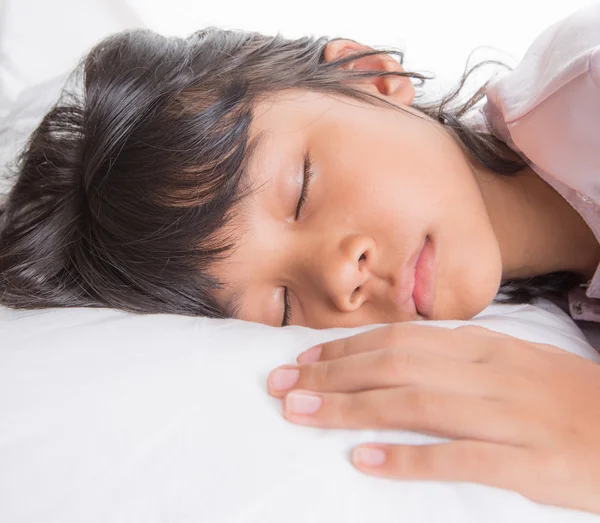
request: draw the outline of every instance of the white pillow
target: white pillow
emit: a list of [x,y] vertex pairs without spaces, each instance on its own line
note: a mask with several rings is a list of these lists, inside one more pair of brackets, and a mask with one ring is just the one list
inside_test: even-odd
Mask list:
[[[281,329],[235,320],[216,320],[173,315],[136,315],[108,309],[52,309],[44,311],[18,311],[0,307],[0,521],[14,523],[36,522],[223,523],[445,522],[475,523],[516,521],[581,523],[600,520],[591,514],[538,504],[516,493],[479,484],[426,481],[397,481],[368,476],[356,470],[347,459],[350,449],[357,444],[371,441],[422,444],[446,440],[415,433],[395,431],[317,429],[295,425],[282,418],[280,402],[266,393],[266,375],[276,366],[294,361],[298,353],[317,343],[374,328],[314,330],[297,327]],[[567,315],[547,301],[538,306],[492,305],[470,322],[448,321],[427,323],[450,328],[469,323],[536,341],[550,343],[600,363],[600,358]]]
[[21,151],[30,135],[40,123],[43,117],[59,99],[60,94],[68,79],[70,73],[63,73],[40,84],[36,84],[23,89],[14,101],[2,100],[0,92],[0,203],[13,184],[13,179],[8,177],[8,167],[12,168],[17,154]]
[[126,0],[54,0],[50,3],[37,0],[0,0],[0,203],[10,187],[10,183],[6,177],[6,164],[12,161],[43,116],[57,100],[64,82],[77,63],[95,44],[108,35],[128,29],[146,27],[141,13]]
[[18,95],[24,88],[37,83],[43,83],[58,74],[73,69],[77,61],[88,51],[90,47],[109,34],[136,27],[146,27],[141,14],[125,0],[54,0],[47,2],[36,0],[0,0],[0,98],[4,97],[14,101]]
[[[536,504],[515,493],[476,484],[384,480],[362,474],[349,464],[348,452],[360,442],[379,441],[421,444],[445,440],[410,432],[325,430],[296,426],[282,419],[280,403],[266,394],[266,374],[279,364],[294,362],[297,354],[314,344],[374,328],[315,330],[299,328],[276,329],[234,320],[213,320],[170,315],[139,316],[106,309],[59,309],[43,311],[16,311],[0,307],[0,522],[112,522],[211,522],[311,522],[471,522],[520,521],[569,522],[600,521],[589,514]],[[472,322],[428,322],[446,328],[471,323],[536,341],[551,343],[590,359],[600,360],[572,321],[554,305],[540,301],[541,307],[492,305]],[[0,90],[0,116],[9,131],[0,136],[0,173],[57,98],[66,77],[64,73],[38,85],[13,84]],[[8,3],[24,11],[29,0],[18,3],[12,0]],[[0,177],[0,195],[8,190],[8,182]],[[16,94],[15,98],[2,100],[2,90]],[[24,34],[5,30],[2,43],[11,35]],[[12,49],[29,52],[15,40]],[[33,63],[24,58],[16,62],[28,67]]]

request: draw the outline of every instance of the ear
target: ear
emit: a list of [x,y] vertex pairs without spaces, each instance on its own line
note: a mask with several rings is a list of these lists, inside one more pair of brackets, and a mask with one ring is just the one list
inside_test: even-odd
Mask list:
[[[407,105],[411,104],[415,96],[415,89],[409,77],[389,75],[381,77],[362,78],[359,82],[360,87],[376,95],[384,95],[394,101]],[[365,57],[352,61],[340,66],[343,69],[391,71],[403,72],[404,70],[400,63],[389,55],[383,53]],[[374,50],[370,47],[348,39],[334,39],[327,44],[324,50],[324,58],[326,62],[331,62],[345,57],[349,55]]]

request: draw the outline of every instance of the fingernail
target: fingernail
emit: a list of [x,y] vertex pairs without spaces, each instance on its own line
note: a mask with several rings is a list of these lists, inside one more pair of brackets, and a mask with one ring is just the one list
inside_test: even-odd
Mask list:
[[292,387],[297,381],[299,377],[299,369],[283,369],[279,368],[271,372],[268,376],[268,382],[271,387],[276,390],[286,390]]
[[300,354],[297,358],[297,362],[301,364],[306,364],[313,363],[319,360],[322,352],[322,345],[317,345]]
[[377,448],[367,447],[356,447],[353,451],[353,459],[356,464],[369,466],[373,467],[382,465],[386,460],[386,453],[382,450]]
[[285,407],[288,412],[298,414],[312,414],[318,411],[321,407],[322,403],[322,399],[321,397],[299,392],[290,392],[285,398]]

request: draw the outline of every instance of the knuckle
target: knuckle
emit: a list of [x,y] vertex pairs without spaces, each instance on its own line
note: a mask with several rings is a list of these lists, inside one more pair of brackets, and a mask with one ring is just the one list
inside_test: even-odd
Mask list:
[[351,429],[363,428],[380,429],[391,428],[389,404],[387,407],[377,400],[375,391],[367,391],[354,394],[336,394],[336,400],[335,407],[332,411],[333,422],[335,426]]
[[328,360],[337,358],[344,355],[345,345],[347,337],[342,339],[335,340],[322,344],[322,350],[320,360]]
[[395,425],[393,417],[391,415],[390,410],[379,406],[373,409],[372,420],[373,420],[372,424],[374,429],[398,429]]
[[478,326],[468,325],[464,325],[451,330],[450,335],[454,340],[455,343],[460,344],[472,344],[474,343],[478,345],[487,347],[489,338],[486,336],[482,341],[482,334],[488,330]]
[[368,415],[368,423],[372,428],[379,429],[393,428],[392,411],[389,404],[381,401],[377,401],[376,395],[378,394],[377,391],[371,391],[358,395],[355,399],[355,413],[362,413],[361,417],[364,418]]
[[321,353],[320,360],[323,360],[330,359],[332,354],[334,350],[333,346],[335,342],[328,342],[322,344],[322,349]]
[[[512,343],[515,339],[498,334],[497,336],[495,332],[483,327],[470,325],[466,325],[453,329],[453,335],[457,344],[469,344],[472,348],[473,352],[478,355],[474,361],[476,363],[489,363],[495,361],[504,361],[508,355],[512,354],[512,351],[506,351],[507,346]],[[465,340],[465,335],[471,338]]]
[[331,410],[332,420],[331,420],[334,426],[346,428],[353,428],[356,423],[356,402],[354,396],[349,394],[335,395],[335,408]]
[[415,474],[426,477],[430,476],[440,469],[439,454],[435,451],[438,449],[434,449],[430,448],[422,448],[415,452],[410,457],[410,461],[406,464]]
[[406,387],[405,392],[405,398],[407,406],[413,416],[414,415],[419,419],[427,419],[430,415],[435,414],[436,408],[438,404],[438,398],[432,393],[425,389],[417,387]]
[[439,456],[434,447],[426,445],[421,446],[399,452],[395,457],[394,468],[403,475],[410,477],[427,479],[432,477],[440,469]]
[[411,368],[413,363],[413,356],[407,351],[396,347],[385,351],[384,363],[388,369],[390,369],[394,376],[402,375],[407,373],[409,368]]
[[335,360],[329,361],[320,361],[313,365],[313,372],[310,373],[307,381],[312,385],[319,388],[321,390],[328,390],[335,382],[335,367],[333,363]]
[[493,393],[496,398],[508,397],[523,401],[522,400],[523,397],[534,398],[539,394],[540,387],[531,376],[517,372],[508,372],[490,370],[491,374],[491,379],[490,384],[493,389]]
[[515,338],[509,338],[501,341],[503,342],[499,345],[494,347],[492,355],[501,361],[510,362],[517,358],[536,356],[532,345],[524,340]]
[[384,335],[384,342],[388,344],[388,346],[392,346],[399,341],[402,340],[406,333],[406,324],[398,322],[389,325],[385,328]]

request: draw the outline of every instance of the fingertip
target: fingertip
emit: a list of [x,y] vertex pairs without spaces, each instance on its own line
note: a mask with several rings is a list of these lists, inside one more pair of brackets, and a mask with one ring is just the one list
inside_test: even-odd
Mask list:
[[298,356],[296,361],[300,364],[306,364],[313,363],[317,362],[320,358],[322,353],[323,345],[317,345],[312,347]]
[[367,467],[378,467],[384,464],[387,460],[387,453],[382,448],[370,446],[356,446],[352,452],[352,460],[355,465],[360,468]]

